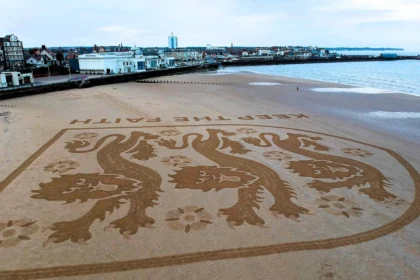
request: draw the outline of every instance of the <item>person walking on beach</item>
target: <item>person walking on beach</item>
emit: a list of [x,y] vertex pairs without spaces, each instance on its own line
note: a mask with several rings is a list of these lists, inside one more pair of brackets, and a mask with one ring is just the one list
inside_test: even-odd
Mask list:
[[299,87],[297,87],[297,91],[299,91]]

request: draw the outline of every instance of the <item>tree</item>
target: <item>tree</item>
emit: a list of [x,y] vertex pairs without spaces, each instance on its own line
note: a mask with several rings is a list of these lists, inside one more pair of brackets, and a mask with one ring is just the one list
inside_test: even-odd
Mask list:
[[32,48],[34,49],[30,49],[29,52],[29,53],[31,56],[35,54],[38,50],[37,48]]
[[63,59],[64,61],[64,57],[62,53],[61,52],[57,52],[56,57],[56,59],[59,63],[61,66]]

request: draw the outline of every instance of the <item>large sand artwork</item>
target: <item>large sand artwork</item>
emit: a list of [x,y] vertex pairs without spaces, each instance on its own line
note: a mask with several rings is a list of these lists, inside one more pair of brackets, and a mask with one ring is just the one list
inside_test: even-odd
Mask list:
[[[0,263],[0,279],[25,279],[92,274],[269,255],[298,251],[331,249],[373,240],[397,231],[417,218],[419,214],[420,175],[402,156],[388,149],[373,144],[313,131],[266,125],[222,124],[218,125],[193,125],[63,129],[0,183],[0,205],[9,205],[1,208],[0,235],[0,250],[16,262]],[[386,219],[377,218],[386,212]]]

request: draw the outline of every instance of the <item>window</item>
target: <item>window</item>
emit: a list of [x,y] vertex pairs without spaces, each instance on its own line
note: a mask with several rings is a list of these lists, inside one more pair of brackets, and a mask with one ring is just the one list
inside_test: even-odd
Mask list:
[[145,62],[139,61],[137,63],[138,70],[144,70],[145,68]]

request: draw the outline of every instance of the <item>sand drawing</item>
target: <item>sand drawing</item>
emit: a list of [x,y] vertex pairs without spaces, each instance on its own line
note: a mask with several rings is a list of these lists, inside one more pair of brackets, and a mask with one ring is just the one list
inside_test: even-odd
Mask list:
[[191,230],[196,231],[205,229],[209,224],[212,224],[211,220],[212,218],[211,214],[204,209],[197,206],[192,205],[181,208],[179,207],[175,210],[166,213],[166,218],[167,224],[170,229],[177,230],[185,231],[187,233],[191,231]]
[[[291,199],[294,195],[294,191],[286,181],[282,180],[276,172],[267,166],[256,161],[246,159],[236,155],[241,155],[249,152],[252,150],[245,149],[240,142],[229,139],[229,136],[235,135],[235,133],[219,129],[207,129],[208,138],[203,141],[204,135],[195,133],[185,134],[182,139],[182,146],[176,146],[176,142],[172,140],[162,140],[158,141],[159,145],[171,149],[183,149],[187,147],[189,138],[193,139],[191,144],[195,151],[217,164],[217,168],[213,168],[206,166],[187,167],[171,176],[174,180],[170,181],[176,183],[176,188],[185,188],[207,190],[214,188],[218,190],[225,188],[238,188],[238,202],[230,208],[220,209],[220,213],[225,216],[230,226],[241,225],[245,222],[252,225],[263,225],[264,221],[255,212],[254,208],[259,208],[258,203],[260,200],[259,194],[264,186],[275,198],[275,203],[269,210],[276,215],[283,215],[288,218],[296,218],[305,213],[310,211],[294,203]],[[221,144],[220,150],[228,149],[229,154],[217,150]]]
[[[128,139],[123,134],[111,134],[98,140],[94,146],[87,150],[81,149],[90,146],[91,142],[87,140],[77,140],[67,143],[65,148],[71,153],[85,153],[97,151],[97,157],[98,163],[105,172],[101,174],[85,174],[81,173],[62,175],[48,183],[40,183],[40,190],[34,190],[33,198],[54,201],[63,201],[70,203],[77,201],[85,202],[89,200],[98,200],[93,208],[80,218],[72,221],[62,221],[49,226],[54,233],[50,235],[49,240],[55,243],[59,243],[70,239],[72,242],[83,243],[91,238],[90,227],[96,219],[103,221],[107,213],[111,213],[118,208],[126,199],[130,204],[130,208],[127,214],[122,218],[112,221],[106,228],[115,228],[125,237],[137,233],[139,227],[149,227],[155,222],[153,218],[146,215],[146,209],[155,205],[154,200],[158,199],[161,182],[161,177],[157,172],[143,165],[137,164],[122,157],[120,153],[127,152],[135,159],[146,160],[155,156],[153,148],[146,140],[157,139],[158,136],[142,132],[134,131]],[[102,144],[108,139],[113,139],[107,145]]]
[[[320,151],[328,151],[331,149],[321,143],[322,137],[312,137],[307,135],[301,134],[288,133],[288,139],[281,139],[278,135],[271,133],[262,133],[259,138],[247,137],[244,141],[255,146],[264,147],[272,147],[272,143],[266,138],[270,135],[275,146],[284,150],[302,155],[311,159],[310,160],[296,161],[290,162],[289,169],[302,176],[315,178],[308,186],[324,192],[328,192],[337,188],[346,188],[359,187],[369,183],[370,188],[361,188],[360,192],[366,194],[372,199],[382,201],[388,198],[395,198],[395,196],[387,191],[386,187],[390,185],[388,180],[379,170],[372,166],[357,160],[319,152]],[[318,180],[318,178],[333,179],[347,179],[344,181],[327,182]],[[306,149],[313,146],[313,150]]]
[[[308,186],[324,193],[339,188],[360,187],[368,183],[370,187],[358,190],[373,199],[381,201],[396,197],[385,189],[390,184],[383,174],[373,166],[356,160],[319,152],[330,150],[327,146],[321,143],[322,138],[300,134],[288,133],[285,139],[274,133],[261,133],[258,138],[248,137],[243,139],[244,143],[228,138],[237,134],[236,132],[213,128],[206,129],[207,135],[196,133],[183,134],[181,144],[172,139],[166,139],[156,135],[134,130],[128,138],[122,134],[110,134],[94,142],[89,141],[98,135],[91,132],[75,135],[75,140],[66,144],[65,148],[71,153],[86,153],[97,152],[97,160],[104,172],[100,174],[64,174],[48,183],[41,183],[39,190],[34,190],[33,198],[72,203],[78,200],[82,202],[93,200],[98,201],[90,211],[78,219],[71,221],[63,221],[53,224],[48,228],[55,232],[48,237],[51,242],[58,243],[68,240],[78,243],[83,243],[91,238],[90,227],[96,219],[101,221],[128,200],[131,208],[125,217],[111,222],[105,229],[117,229],[125,237],[136,234],[140,227],[151,227],[156,221],[146,214],[146,209],[157,204],[162,181],[160,173],[142,164],[122,158],[123,153],[131,154],[131,158],[144,161],[157,156],[153,143],[171,150],[182,150],[191,145],[195,151],[213,162],[215,166],[185,166],[191,163],[191,159],[181,155],[163,158],[160,162],[181,168],[176,169],[169,182],[175,184],[175,188],[204,191],[229,189],[237,189],[237,202],[230,207],[219,209],[218,216],[224,216],[230,227],[239,226],[245,223],[258,226],[264,225],[265,221],[255,211],[260,208],[264,188],[274,197],[274,203],[269,209],[273,215],[294,219],[310,211],[296,203],[291,198],[298,198],[290,183],[285,181],[275,170],[257,161],[241,157],[252,150],[245,148],[245,143],[268,148],[274,145],[266,138],[270,137],[275,146],[290,153],[302,155],[311,159],[289,161],[288,170],[301,176],[314,178]],[[76,162],[66,161],[59,161],[58,165],[50,164],[44,170],[60,173],[74,169],[78,166]],[[181,134],[177,129],[168,129],[158,133],[163,136],[175,136]],[[257,131],[240,127],[237,131],[249,134]],[[343,206],[349,201],[343,199],[343,204],[338,201],[335,205]],[[280,156],[271,152],[265,156]],[[342,211],[345,216],[350,216],[348,212]],[[113,140],[107,144],[103,144],[109,139]],[[334,179],[329,182],[320,179]],[[306,149],[311,146],[315,150]]]
[[26,240],[30,240],[30,235],[34,233],[38,230],[38,225],[37,227],[36,221],[32,221],[29,219],[22,218],[24,219],[0,221],[0,248],[7,248],[15,246],[22,242]]
[[[0,232],[5,232],[0,243],[14,248],[35,240],[44,246],[87,245],[112,231],[114,237],[129,242],[148,231],[165,231],[190,236],[199,231],[203,235],[216,228],[254,230],[269,232],[274,225],[303,225],[305,221],[324,216],[356,223],[371,214],[367,202],[379,209],[393,207],[406,211],[391,222],[368,230],[339,237],[269,245],[190,252],[149,258],[145,255],[137,260],[63,266],[58,271],[52,267],[14,271],[0,271],[0,279],[66,276],[175,265],[205,261],[267,255],[295,251],[329,249],[369,241],[396,231],[415,220],[419,214],[420,175],[407,161],[391,150],[337,136],[303,130],[259,125],[181,125],[175,126],[124,127],[118,128],[74,128],[61,131],[0,184],[1,192],[29,166],[52,146],[56,147],[57,157],[43,165],[39,171],[44,173],[42,181],[34,182],[28,190],[30,199],[47,207],[65,207],[69,205],[90,205],[76,215],[61,215],[58,220],[46,225],[40,219],[10,219],[0,216]],[[404,205],[404,210],[389,201],[402,199],[394,189],[393,182],[374,163],[379,153],[385,154],[406,170],[413,189],[413,201]],[[229,199],[215,207],[202,200],[184,204],[171,197],[170,201],[164,199],[168,192],[173,190],[179,196],[198,193],[204,195],[230,193]],[[95,173],[86,170],[83,157],[97,165]],[[91,230],[100,224],[103,231]],[[342,142],[333,150],[337,138]],[[41,226],[47,234],[39,235]]]

